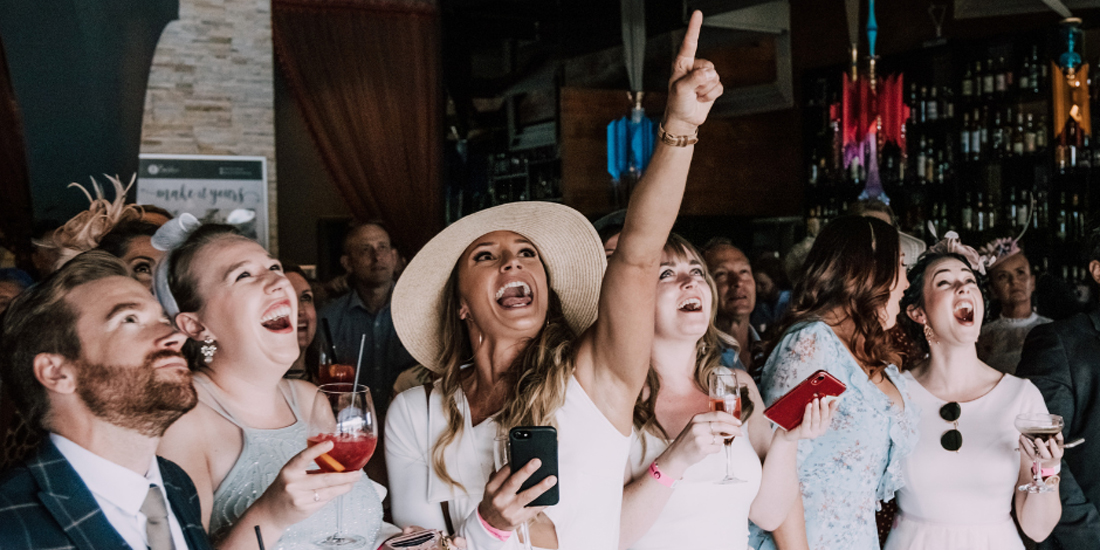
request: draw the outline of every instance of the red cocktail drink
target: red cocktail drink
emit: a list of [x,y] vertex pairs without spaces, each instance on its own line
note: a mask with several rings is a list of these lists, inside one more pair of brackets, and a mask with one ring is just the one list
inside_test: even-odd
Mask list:
[[312,446],[327,441],[332,441],[334,445],[332,450],[316,458],[315,462],[324,472],[335,472],[352,471],[361,469],[365,466],[372,456],[377,444],[377,438],[368,434],[321,434],[308,438],[308,444]]

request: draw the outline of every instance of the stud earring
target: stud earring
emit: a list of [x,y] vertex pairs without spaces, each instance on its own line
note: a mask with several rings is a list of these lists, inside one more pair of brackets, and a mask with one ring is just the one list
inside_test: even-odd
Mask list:
[[933,330],[929,324],[923,324],[923,331],[927,341],[930,343],[934,343],[937,342],[936,336]]
[[214,355],[218,348],[218,347],[214,339],[208,335],[205,339],[203,344],[200,348],[200,352],[204,357],[204,362],[208,364],[212,363]]

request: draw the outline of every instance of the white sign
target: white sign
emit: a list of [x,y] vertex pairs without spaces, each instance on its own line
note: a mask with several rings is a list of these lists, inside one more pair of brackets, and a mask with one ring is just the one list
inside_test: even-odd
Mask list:
[[141,154],[139,158],[139,168],[137,184],[137,204],[150,204],[164,208],[173,214],[190,213],[204,223],[218,223],[234,225],[247,236],[268,248],[268,208],[266,158],[261,156],[226,156]]

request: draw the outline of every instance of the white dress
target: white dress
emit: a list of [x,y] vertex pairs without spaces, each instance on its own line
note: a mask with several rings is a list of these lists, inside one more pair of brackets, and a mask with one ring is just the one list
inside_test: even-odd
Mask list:
[[897,493],[899,512],[884,550],[1020,550],[1024,547],[1010,514],[1020,469],[1019,434],[1013,423],[1018,414],[1048,412],[1043,397],[1032,382],[1006,374],[989,393],[973,401],[962,403],[958,426],[964,442],[958,453],[944,450],[939,442],[942,434],[954,426],[939,417],[939,410],[946,402],[932,395],[906,371],[906,377],[913,401],[921,408],[920,437],[915,449],[903,463],[904,487]]
[[[709,455],[686,470],[660,514],[645,535],[631,546],[632,550],[677,550],[681,549],[732,550],[745,550],[748,546],[748,519],[749,509],[759,490],[762,470],[761,463],[747,436],[735,438],[732,444],[733,464],[732,475],[747,482],[736,484],[716,484],[725,474],[725,450]],[[669,445],[664,439],[647,432],[640,435],[636,431],[631,440],[630,460],[628,465],[631,480],[648,475],[648,467]],[[642,450],[642,436],[647,441],[644,456]]]
[[[391,404],[386,418],[385,447],[394,521],[399,525],[413,525],[446,530],[440,503],[448,502],[450,517],[457,533],[467,538],[470,550],[520,548],[516,535],[501,543],[482,527],[476,512],[493,465],[493,445],[498,429],[492,418],[474,427],[470,423],[470,409],[461,390],[454,397],[464,420],[463,433],[445,450],[445,461],[449,475],[461,484],[461,488],[446,483],[430,468],[432,447],[446,425],[441,394],[438,384],[431,394],[430,407],[422,387],[413,388],[398,395]],[[560,550],[617,550],[622,499],[624,465],[628,457],[630,438],[622,434],[606,419],[574,377],[569,378],[564,405],[555,414],[558,433],[559,504],[546,509],[545,513],[554,522]]]

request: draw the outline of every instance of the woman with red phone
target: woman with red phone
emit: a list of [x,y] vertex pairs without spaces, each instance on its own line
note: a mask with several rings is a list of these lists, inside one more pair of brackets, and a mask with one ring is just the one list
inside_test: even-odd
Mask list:
[[896,321],[900,299],[908,284],[902,265],[897,229],[879,219],[859,217],[841,217],[828,224],[817,237],[804,265],[804,274],[796,286],[789,313],[770,346],[768,362],[763,366],[761,390],[765,404],[771,405],[819,370],[825,371],[846,386],[829,430],[818,439],[798,441],[798,471],[802,495],[781,525],[770,533],[756,525],[751,531],[754,549],[878,550],[880,546],[875,519],[877,501],[890,500],[901,485],[900,460],[911,452],[917,438],[917,414],[896,364],[898,359],[886,332]]
[[733,371],[718,364],[723,347],[737,347],[737,342],[714,327],[716,288],[697,249],[674,233],[666,243],[658,277],[654,335],[648,381],[635,407],[629,478],[624,491],[620,548],[655,549],[695,548],[745,550],[748,546],[748,521],[774,528],[779,525],[798,496],[796,465],[797,440],[817,437],[826,430],[837,407],[818,400],[804,406],[801,425],[789,431],[781,428],[773,432],[769,421],[762,415],[763,405],[755,384],[747,373]]

